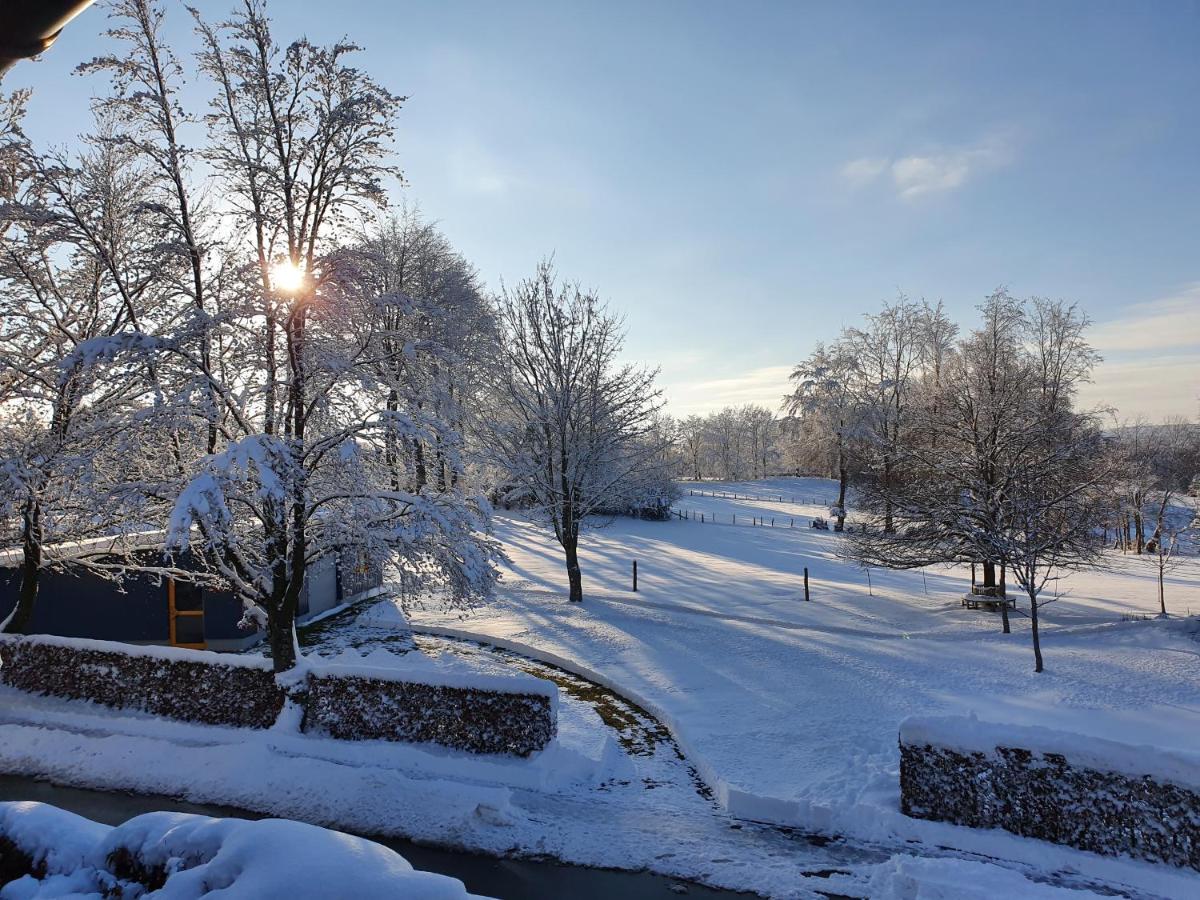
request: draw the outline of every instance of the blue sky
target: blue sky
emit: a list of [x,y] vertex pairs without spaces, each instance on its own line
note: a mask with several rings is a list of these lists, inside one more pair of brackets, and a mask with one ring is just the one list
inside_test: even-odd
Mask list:
[[[276,2],[272,8],[278,38],[353,39],[366,47],[358,62],[407,101],[396,148],[409,185],[399,192],[436,219],[492,286],[528,275],[542,255],[554,253],[561,273],[596,289],[629,319],[629,356],[659,366],[672,410],[683,415],[743,401],[776,405],[793,362],[895,293],[941,300],[967,325],[977,302],[994,288],[1080,301],[1098,324],[1092,338],[1106,358],[1086,399],[1117,405],[1123,415],[1197,415],[1200,389],[1200,3],[1189,2],[945,4],[524,2],[407,4],[361,0]],[[103,48],[104,11],[93,8],[75,21],[44,60],[14,69],[4,85],[35,88],[29,130],[37,139],[61,143],[86,126],[90,83],[67,72]],[[193,42],[182,10],[171,6],[171,33],[182,50]],[[203,0],[201,8],[218,17],[228,4]]]

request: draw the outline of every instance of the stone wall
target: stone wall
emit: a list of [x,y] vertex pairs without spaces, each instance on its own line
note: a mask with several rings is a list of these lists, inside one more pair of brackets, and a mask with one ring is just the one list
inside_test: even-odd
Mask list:
[[263,729],[273,724],[284,704],[285,693],[276,683],[269,661],[222,656],[211,652],[125,645],[113,642],[46,637],[0,639],[0,682],[22,690],[78,700],[86,700],[116,708],[131,708],[182,721]]
[[[1169,755],[1165,762],[1154,748],[1134,747],[1037,728],[1013,727],[1005,738],[1002,725],[980,729],[972,720],[963,720],[967,734],[961,740],[951,724],[930,729],[930,720],[908,721],[901,727],[901,803],[905,815],[978,828],[1001,828],[1013,833],[1107,855],[1129,856],[1200,870],[1200,793],[1184,760]],[[1076,742],[1083,752],[1074,755],[1071,749]],[[1020,741],[1039,749],[1013,746]]]
[[39,636],[0,638],[0,682],[21,690],[142,711],[182,721],[250,728],[268,728],[276,722],[289,694],[303,710],[301,730],[344,740],[383,740],[436,743],[456,750],[526,756],[545,747],[556,735],[556,690],[552,684],[524,676],[509,677],[458,672],[447,676],[425,667],[407,677],[403,671],[367,667],[313,666],[287,690],[277,682],[268,661],[258,657],[237,657],[202,651]]
[[441,685],[393,680],[370,679],[356,675],[314,674],[309,678],[302,730],[324,732],[336,738],[348,740],[376,739],[437,743],[447,747],[479,753],[506,753],[524,757],[544,747],[554,737],[556,728],[551,698],[542,694],[487,690],[464,685]]

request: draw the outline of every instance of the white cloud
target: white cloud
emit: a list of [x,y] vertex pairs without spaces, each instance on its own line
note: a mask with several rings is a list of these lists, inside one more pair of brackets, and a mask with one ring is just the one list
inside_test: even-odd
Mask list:
[[874,181],[888,166],[889,160],[885,158],[862,157],[845,163],[841,169],[841,176],[854,187],[862,187]]
[[891,184],[901,198],[911,199],[924,195],[957,189],[979,174],[1008,165],[1014,157],[1011,139],[1005,136],[993,136],[971,146],[949,149],[923,155],[912,155],[893,158],[863,157],[846,162],[840,169],[842,178],[855,188],[861,188],[874,182],[886,173],[890,174]]
[[1200,352],[1200,282],[1187,287],[1176,296],[1131,306],[1125,316],[1096,325],[1089,334],[1092,344],[1103,353],[1175,349],[1194,346]]
[[1080,400],[1086,406],[1113,407],[1122,418],[1142,415],[1153,421],[1159,421],[1168,416],[1180,416],[1194,420],[1200,403],[1200,353],[1186,354],[1118,362],[1102,362],[1093,373],[1093,382],[1080,390]]
[[777,365],[757,368],[735,376],[708,380],[668,384],[663,387],[668,400],[668,412],[676,416],[708,413],[731,405],[758,404],[777,411],[788,388],[792,365]]

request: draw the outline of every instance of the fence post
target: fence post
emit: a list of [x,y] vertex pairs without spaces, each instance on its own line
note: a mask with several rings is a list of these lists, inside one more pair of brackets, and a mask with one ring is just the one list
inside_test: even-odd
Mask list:
[[804,567],[804,597],[805,601],[810,601],[809,580],[809,574],[808,567]]
[[732,514],[732,524],[736,526],[736,514]]
[[868,580],[869,591],[869,595],[873,597],[873,589],[870,572],[870,566],[866,567],[866,572]]
[[794,528],[794,518],[792,518],[791,517],[789,526],[790,528]]
[[701,516],[701,523],[704,524],[705,522],[705,515],[702,511]]
[[632,588],[633,592],[638,592],[638,565],[636,560],[632,560]]
[[923,567],[921,571],[923,581],[924,591],[925,595],[928,596],[928,590],[926,576]]
[[772,517],[771,522],[771,527],[774,527],[775,525],[775,521],[774,517]]

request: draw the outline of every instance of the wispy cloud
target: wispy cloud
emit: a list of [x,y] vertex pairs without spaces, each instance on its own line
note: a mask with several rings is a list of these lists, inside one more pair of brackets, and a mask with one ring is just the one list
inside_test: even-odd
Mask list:
[[856,188],[865,187],[886,176],[899,197],[909,200],[925,195],[955,190],[982,173],[1000,168],[1011,163],[1015,156],[1012,139],[1007,136],[995,135],[973,145],[946,149],[920,155],[910,155],[898,157],[863,157],[849,161],[841,167],[840,174],[847,183]]
[[1115,362],[1105,361],[1096,368],[1092,382],[1081,389],[1080,400],[1086,406],[1114,407],[1120,417],[1144,416],[1152,420],[1160,420],[1169,416],[1180,416],[1194,420],[1200,400],[1200,353]]
[[1158,351],[1192,347],[1200,354],[1200,282],[1188,286],[1177,295],[1129,307],[1127,314],[1119,318],[1098,324],[1090,333],[1091,342],[1102,352]]
[[869,157],[864,157],[846,162],[840,170],[842,176],[852,187],[862,187],[868,185],[882,174],[888,168],[889,160],[885,158]]
[[704,414],[728,406],[738,406],[746,404],[759,404],[774,411],[778,409],[782,398],[788,390],[788,379],[793,367],[788,364],[756,368],[735,376],[698,381],[680,382],[665,385],[665,391],[669,404],[669,412],[674,415]]
[[488,151],[478,142],[464,141],[447,156],[446,163],[450,185],[458,192],[477,195],[505,195],[519,179],[511,172],[506,171],[502,161]]
[[1129,306],[1120,317],[1100,323],[1089,331],[1088,339],[1105,358],[1094,372],[1094,382],[1081,391],[1082,400],[1094,404],[1114,407],[1121,416],[1143,415],[1153,419],[1176,415],[1193,418],[1200,403],[1200,283],[1192,283],[1169,297]]

